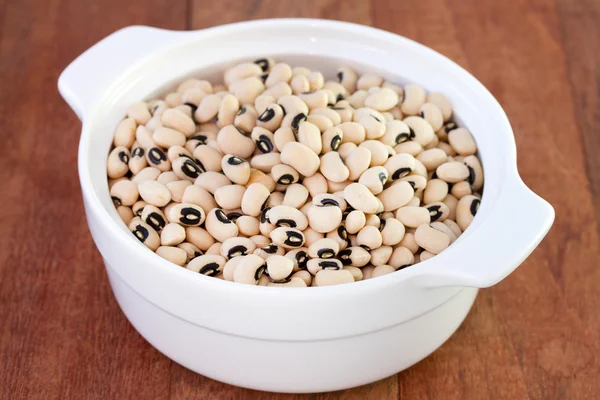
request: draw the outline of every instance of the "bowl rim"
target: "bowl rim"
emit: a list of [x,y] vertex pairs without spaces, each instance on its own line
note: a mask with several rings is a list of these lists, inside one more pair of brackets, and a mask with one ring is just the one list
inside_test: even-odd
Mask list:
[[[88,122],[94,119],[94,111],[83,118],[83,124],[78,153],[79,176],[83,194],[88,206],[85,211],[95,213],[103,227],[115,240],[124,241],[131,244],[131,251],[136,253],[135,256],[150,266],[199,286],[210,285],[220,285],[221,289],[237,294],[247,292],[253,294],[267,295],[271,294],[288,298],[318,296],[357,294],[363,292],[370,292],[403,282],[416,276],[435,273],[436,266],[449,260],[464,247],[468,247],[468,239],[482,224],[470,227],[464,231],[469,233],[463,240],[433,258],[414,265],[397,274],[389,274],[373,279],[355,282],[349,285],[339,285],[320,287],[311,287],[311,290],[287,290],[288,288],[246,285],[206,276],[181,268],[157,255],[121,228],[104,207],[93,185],[89,167],[88,152],[93,151],[88,144],[93,130]],[[439,63],[441,68],[450,69],[457,78],[457,82],[467,83],[475,88],[481,96],[485,97],[490,108],[488,112],[496,114],[502,125],[495,128],[506,133],[503,141],[505,145],[504,152],[506,170],[498,184],[503,185],[510,174],[518,177],[516,166],[516,148],[513,132],[507,116],[498,102],[483,84],[467,71],[445,56],[426,46],[405,37],[379,29],[353,23],[319,19],[285,18],[239,22],[200,30],[175,32],[181,36],[179,41],[152,52],[152,57],[193,40],[201,40],[211,35],[226,34],[247,29],[260,29],[263,24],[267,23],[272,26],[303,28],[315,27],[346,31],[367,35],[378,40],[394,41],[400,45],[421,53]],[[106,89],[102,100],[106,100],[107,94],[111,92],[115,85],[129,75],[130,69],[122,72],[110,88]],[[143,27],[142,28],[171,33],[175,31]],[[487,217],[478,213],[474,221]],[[485,191],[482,198],[482,204],[486,203]],[[141,27],[129,27],[122,30],[135,29]],[[147,58],[138,64],[147,63]],[[486,201],[493,202],[494,198]]]

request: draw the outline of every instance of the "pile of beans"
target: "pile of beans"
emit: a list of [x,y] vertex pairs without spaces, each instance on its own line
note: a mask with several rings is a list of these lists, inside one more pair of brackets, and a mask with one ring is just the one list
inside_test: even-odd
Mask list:
[[430,258],[447,248],[469,226],[479,207],[484,176],[475,141],[467,129],[458,126],[452,119],[453,107],[442,93],[428,93],[418,84],[397,85],[371,73],[360,75],[348,67],[340,68],[335,79],[326,81],[321,72],[264,59],[239,64],[225,70],[223,83],[214,85],[205,80],[189,79],[162,99],[133,103],[116,130],[107,163],[110,193],[119,214],[134,235],[146,246],[168,261],[198,273],[244,284],[297,287],[334,285],[368,279],[391,273]]

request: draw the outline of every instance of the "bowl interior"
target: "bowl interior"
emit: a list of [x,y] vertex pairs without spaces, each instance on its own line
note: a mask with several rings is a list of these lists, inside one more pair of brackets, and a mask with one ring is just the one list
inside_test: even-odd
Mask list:
[[177,45],[157,51],[142,62],[128,69],[107,91],[92,118],[84,123],[84,131],[80,150],[87,155],[80,164],[81,172],[89,175],[96,196],[108,214],[122,230],[128,231],[116,212],[109,194],[105,169],[106,161],[115,127],[125,114],[129,104],[140,99],[151,99],[172,89],[185,78],[192,77],[207,79],[220,84],[224,68],[242,61],[248,61],[267,56],[294,66],[303,66],[321,71],[326,79],[334,79],[337,68],[346,64],[360,73],[369,72],[380,74],[386,79],[399,84],[418,83],[429,91],[437,91],[446,95],[453,104],[456,120],[471,131],[477,142],[485,174],[485,191],[479,211],[472,225],[453,247],[470,235],[492,208],[501,190],[506,170],[515,159],[514,140],[506,116],[497,102],[476,79],[452,62],[432,50],[408,40],[382,31],[353,29],[347,31],[320,26],[308,31],[291,26],[277,29],[268,26],[248,29],[241,26],[186,33]]

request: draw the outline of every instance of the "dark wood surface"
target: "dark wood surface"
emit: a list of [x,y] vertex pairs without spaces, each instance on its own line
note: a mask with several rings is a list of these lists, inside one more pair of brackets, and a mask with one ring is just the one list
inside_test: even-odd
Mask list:
[[[596,0],[519,0],[509,1],[447,0],[407,1],[392,0],[352,1],[332,0],[310,1],[287,0],[215,1],[112,0],[108,1],[52,0],[42,1],[0,0],[0,183],[0,399],[202,399],[305,399],[600,399],[600,257],[599,253],[600,189],[600,3]],[[76,169],[76,157],[80,123],[55,90],[59,73],[74,57],[111,32],[127,25],[141,24],[173,29],[198,29],[223,23],[269,17],[316,17],[347,20],[385,29],[422,42],[458,62],[482,81],[502,103],[515,129],[520,171],[525,182],[555,207],[557,220],[546,239],[524,264],[500,284],[481,292],[470,315],[454,336],[430,357],[394,377],[353,390],[310,396],[275,395],[232,387],[192,373],[158,353],[136,333],[121,312],[111,292],[99,253],[94,247],[85,222]]]

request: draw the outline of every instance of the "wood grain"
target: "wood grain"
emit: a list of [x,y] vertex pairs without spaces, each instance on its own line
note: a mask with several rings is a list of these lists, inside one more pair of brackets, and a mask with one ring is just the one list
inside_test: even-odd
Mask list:
[[[142,398],[173,399],[559,399],[593,399],[600,393],[600,255],[598,251],[600,223],[600,137],[597,133],[600,120],[600,3],[593,0],[519,0],[508,2],[465,0],[429,0],[417,2],[341,0],[159,1],[0,0],[0,120],[3,155],[0,159],[0,179],[4,187],[0,212],[0,325],[0,399]],[[490,89],[506,110],[515,131],[520,172],[527,184],[556,208],[556,222],[549,235],[517,271],[495,287],[482,291],[466,321],[452,338],[430,357],[396,376],[363,387],[334,393],[309,395],[278,395],[232,387],[190,372],[158,353],[137,334],[122,314],[111,293],[101,259],[86,228],[76,172],[76,156],[80,124],[56,92],[57,76],[74,57],[109,33],[127,25],[142,24],[174,29],[197,29],[235,21],[274,17],[309,17],[345,20],[378,27],[415,39],[443,53],[469,70]]]

